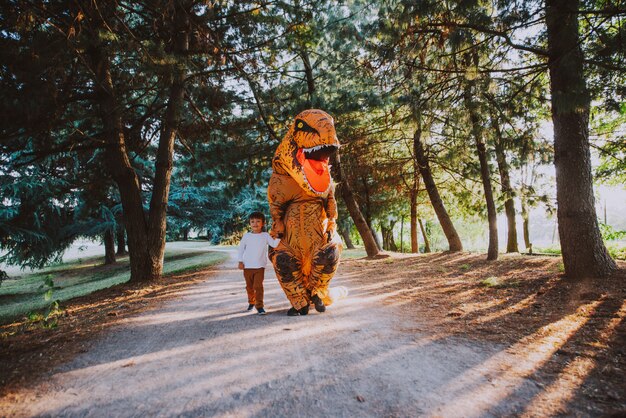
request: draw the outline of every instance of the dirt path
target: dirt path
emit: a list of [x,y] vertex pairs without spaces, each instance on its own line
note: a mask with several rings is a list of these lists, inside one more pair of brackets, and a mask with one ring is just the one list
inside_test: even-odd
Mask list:
[[[241,273],[236,269],[232,250],[231,260],[204,282],[181,292],[179,297],[154,310],[124,320],[122,324],[92,343],[87,351],[52,373],[51,377],[20,394],[22,401],[0,415],[35,416],[259,416],[435,416],[464,417],[522,415],[533,415],[533,403],[543,401],[541,385],[524,377],[523,371],[534,368],[532,357],[522,359],[508,353],[505,346],[489,343],[478,343],[456,338],[437,338],[419,326],[402,308],[385,305],[375,290],[376,278],[360,278],[340,270],[333,284],[348,286],[350,295],[321,314],[315,312],[305,317],[286,317],[288,304],[270,268],[266,273],[266,306],[270,314],[262,317],[244,311],[246,302]],[[507,373],[511,368],[523,373]]]

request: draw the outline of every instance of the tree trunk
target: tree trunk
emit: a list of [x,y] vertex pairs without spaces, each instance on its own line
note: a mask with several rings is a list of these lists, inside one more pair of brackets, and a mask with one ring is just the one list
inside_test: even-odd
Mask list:
[[118,224],[116,231],[117,247],[117,255],[121,256],[126,255],[126,251],[125,232],[124,228],[122,224]]
[[574,279],[606,277],[617,268],[607,251],[599,231],[593,189],[589,143],[589,121],[590,99],[583,70],[584,57],[580,45],[578,22],[579,0],[546,0],[546,15],[549,55],[548,62],[550,77],[551,99],[551,110],[554,127],[554,139],[557,197],[557,209],[558,227],[565,273],[568,278]]
[[115,245],[115,237],[112,229],[107,229],[104,234],[103,241],[104,239],[105,253],[105,264],[113,264],[116,262]]
[[400,239],[400,252],[404,254],[404,250],[403,246],[404,242],[403,243],[404,227],[404,216],[402,216],[401,219]]
[[430,253],[431,251],[427,234],[422,221],[421,218],[418,218],[418,220],[423,237],[425,245],[424,253]]
[[389,251],[388,236],[388,232],[387,230],[382,223],[380,225],[382,238],[382,242],[383,250]]
[[[91,60],[95,78],[94,88],[104,128],[103,136],[108,143],[106,158],[108,168],[120,191],[130,256],[131,281],[150,280],[160,277],[162,272],[165,241],[165,222],[172,164],[173,146],[184,95],[184,84],[185,74],[178,63],[171,66],[172,80],[167,107],[157,151],[153,189],[148,217],[144,213],[142,195],[138,177],[128,158],[123,127],[122,109],[115,94],[110,68],[110,59],[96,29],[106,26],[100,10],[92,10],[97,27],[92,36],[94,44],[89,50],[88,54]],[[180,58],[185,55],[188,49],[189,23],[187,11],[183,10],[179,2],[175,2],[173,50]]]
[[391,222],[389,227],[385,226],[381,221],[380,225],[383,241],[383,249],[389,251],[397,251],[397,247],[394,240],[393,233],[393,228],[396,222]]
[[372,224],[371,213],[371,203],[370,198],[369,187],[366,176],[361,176],[361,182],[363,183],[365,199],[365,214],[364,212],[366,222],[370,229],[375,242],[380,252],[383,250],[383,246],[382,246],[375,229]]
[[417,190],[411,190],[410,195],[410,217],[411,249],[411,253],[419,253],[419,249],[417,227],[417,194],[418,196]]
[[[153,190],[150,205],[148,231],[151,259],[154,264],[153,268],[160,276],[162,272],[166,238],[166,219],[173,159],[174,144],[177,133],[184,96],[185,70],[178,64],[171,65],[172,80],[166,112],[157,152]],[[173,49],[178,58],[184,57],[189,49],[189,20],[188,15],[179,2],[174,2],[175,15],[174,20],[174,29]]]
[[184,241],[188,241],[189,237],[189,232],[190,232],[188,228],[184,228],[182,232],[183,232],[182,239]]
[[340,160],[339,152],[334,154],[332,166],[334,170],[334,177],[338,184],[339,191],[345,203],[349,213],[363,241],[368,257],[375,257],[379,255],[379,249],[368,225],[360,209],[352,191],[342,171]]
[[504,199],[505,212],[507,217],[507,253],[519,252],[517,240],[516,219],[515,221],[516,213],[513,197],[513,190],[511,186],[509,171],[509,167],[506,158],[501,130],[496,116],[494,115],[492,120],[495,136],[495,144],[496,158],[501,181],[501,186]]
[[392,221],[391,223],[390,221],[389,235],[389,246],[391,250],[392,251],[397,252],[398,250],[397,244],[395,242],[394,233],[393,235],[395,225],[398,221]]
[[381,250],[382,252],[383,248],[377,233],[373,225],[370,225],[370,230],[376,244],[380,252]]
[[529,232],[529,214],[527,209],[527,205],[525,200],[526,198],[522,195],[521,204],[521,214],[523,221],[523,236],[526,250],[531,250],[531,244]]
[[472,88],[474,83],[471,82],[466,85],[464,93],[464,100],[468,110],[471,123],[471,129],[475,142],[480,164],[481,178],[483,186],[487,208],[488,215],[489,235],[489,240],[487,260],[496,260],[498,256],[497,216],[491,183],[486,147],[482,137],[481,121],[477,113],[476,104],[472,98],[473,90]]
[[342,237],[348,249],[353,249],[355,248],[350,237],[350,232],[348,228],[346,227],[340,227],[342,228],[338,228],[339,233]]
[[440,196],[432,175],[428,159],[425,152],[424,147],[421,141],[421,126],[415,132],[413,140],[414,154],[419,166],[420,173],[422,177],[432,205],[449,244],[449,251],[462,251],[463,247],[461,241],[447,212]]
[[101,44],[96,33],[93,37],[95,44],[88,51],[88,55],[91,61],[94,77],[94,91],[104,129],[102,135],[107,143],[105,157],[107,168],[119,188],[124,215],[124,222],[128,240],[128,245],[130,257],[131,281],[158,278],[158,273],[153,270],[149,258],[147,228],[139,179],[128,157],[124,135],[121,108],[117,101],[111,76],[110,65],[110,58],[107,56],[105,46]]

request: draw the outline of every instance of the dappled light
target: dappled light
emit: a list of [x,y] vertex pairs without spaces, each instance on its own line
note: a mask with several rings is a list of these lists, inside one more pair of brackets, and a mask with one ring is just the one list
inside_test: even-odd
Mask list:
[[[472,369],[467,371],[466,375],[470,376],[470,384],[463,378],[444,389],[453,394],[453,398],[461,404],[472,404],[473,413],[479,413],[481,407],[476,400],[483,400],[482,408],[487,409],[500,402],[527,383],[525,379],[540,369],[543,365],[587,320],[580,317],[580,313],[586,313],[600,302],[593,302],[580,308],[577,312],[538,330],[537,332],[524,338],[506,350],[499,353]],[[443,415],[453,415],[452,406],[447,406],[442,409]],[[523,357],[512,358],[509,353],[518,354],[524,352]],[[494,386],[501,389],[497,391],[493,391]],[[485,381],[485,376],[489,376]]]
[[[533,295],[508,295],[506,287],[493,289],[479,285],[485,274],[519,278],[515,269],[529,266],[516,258],[497,266],[484,266],[478,256],[469,253],[457,255],[394,256],[391,261],[355,259],[343,263],[333,284],[348,287],[349,296],[336,302],[324,313],[292,318],[285,316],[288,305],[271,269],[266,273],[266,307],[271,314],[262,317],[246,312],[244,284],[239,271],[231,267],[232,261],[212,273],[208,280],[191,286],[183,280],[145,294],[165,301],[139,315],[112,317],[113,327],[85,352],[59,368],[53,376],[54,388],[43,394],[36,388],[21,395],[32,402],[30,412],[41,414],[82,414],[94,408],[104,408],[114,414],[128,402],[147,412],[163,406],[177,414],[252,415],[279,410],[306,414],[306,405],[317,405],[319,413],[333,415],[334,405],[314,401],[327,392],[355,411],[364,406],[378,414],[457,416],[508,415],[514,410],[529,416],[568,413],[571,400],[583,387],[596,366],[598,352],[609,347],[626,314],[626,304],[616,305],[609,295],[594,294],[578,306],[573,305],[522,332],[510,333],[510,344],[504,345],[495,338],[480,338],[486,331],[466,335],[463,329],[472,324],[496,330],[502,320],[520,321],[518,313],[534,315],[537,303],[543,303],[557,277],[517,283],[516,291],[533,284]],[[572,342],[580,339],[591,320],[607,317],[605,322],[585,349],[571,349]],[[548,258],[529,262],[541,278],[554,262]],[[392,396],[394,407],[375,408],[380,397]],[[563,364],[554,360],[572,351],[577,350],[571,361]],[[111,387],[112,382],[142,382],[131,387]],[[438,276],[430,275],[440,265],[448,270]],[[119,306],[125,299],[117,299],[112,305]],[[289,391],[289,398],[275,395]],[[484,297],[500,291],[500,297]],[[107,309],[107,303],[101,302],[99,309]]]
[[[358,260],[350,263],[346,270],[377,278],[375,285],[370,279],[355,279],[365,292],[376,289],[376,298],[415,318],[415,325],[406,324],[398,325],[401,330],[416,333],[416,344],[423,344],[436,340],[447,340],[456,336],[478,340],[508,341],[510,345],[466,371],[453,382],[443,387],[453,400],[436,411],[444,416],[454,416],[461,414],[479,415],[496,410],[504,411],[507,399],[528,396],[529,401],[523,409],[528,416],[565,413],[570,410],[574,395],[585,387],[589,387],[588,378],[598,361],[605,362],[611,358],[607,352],[616,335],[624,335],[624,306],[618,283],[604,291],[589,285],[563,282],[557,268],[558,260],[542,258],[528,259],[518,256],[509,256],[496,265],[485,262],[479,255],[467,254],[400,256],[393,261],[394,269],[390,272],[383,262]],[[419,334],[433,323],[438,324],[435,334],[421,339]],[[607,324],[598,323],[599,318],[607,318]],[[405,352],[408,347],[397,347],[398,352]],[[598,397],[597,389],[588,389],[597,391],[587,396]],[[615,388],[608,392],[615,399]],[[498,279],[485,281],[486,277]]]
[[0,416],[371,417],[626,417],[626,95],[625,0],[458,1],[201,1],[197,0],[8,2],[0,2],[0,115]]
[[[577,354],[575,358],[568,364],[562,370],[552,383],[530,401],[523,416],[535,416],[538,410],[552,414],[562,413],[567,410],[567,404],[573,397],[576,391],[583,388],[586,380],[591,372],[597,365],[594,350],[607,348],[613,338],[617,328],[623,323],[626,316],[626,300],[620,308],[607,323],[605,327],[599,329],[596,340],[584,351]],[[582,322],[581,315],[577,318],[571,318],[571,322]],[[584,313],[593,315],[593,311]],[[614,390],[620,388],[612,388],[608,390]],[[597,301],[595,307],[601,302]]]

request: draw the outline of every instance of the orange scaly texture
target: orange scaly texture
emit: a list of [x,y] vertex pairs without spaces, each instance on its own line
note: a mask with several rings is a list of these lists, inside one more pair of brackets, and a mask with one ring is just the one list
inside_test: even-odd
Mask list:
[[[341,248],[336,239],[331,239],[336,233],[337,206],[334,193],[335,186],[330,175],[330,167],[327,160],[317,160],[307,159],[303,150],[326,145],[339,146],[332,117],[323,111],[312,109],[299,114],[276,151],[273,161],[273,171],[268,188],[268,196],[273,223],[271,233],[282,237],[281,244],[274,250],[270,251],[270,258],[273,262],[278,279],[292,305],[298,310],[310,303],[310,296],[318,294],[328,305],[333,302],[328,296],[328,285],[337,267]],[[296,124],[299,120],[304,124],[314,132],[306,132],[298,131]]]

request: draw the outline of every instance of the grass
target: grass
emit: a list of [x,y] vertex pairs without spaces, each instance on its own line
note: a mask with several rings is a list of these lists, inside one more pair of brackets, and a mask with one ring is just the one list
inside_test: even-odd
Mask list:
[[610,255],[613,259],[626,261],[626,245],[622,245],[619,243],[608,243],[607,245],[607,249]]
[[561,255],[561,251],[560,247],[556,246],[558,247],[539,247],[533,248],[533,253],[537,255]]
[[494,288],[498,289],[516,287],[520,285],[519,281],[503,281],[499,278],[495,276],[491,276],[479,282],[483,287]]
[[358,247],[354,249],[346,249],[344,248],[341,255],[341,259],[354,259],[366,257],[367,255],[365,248],[361,247],[361,248]]
[[[616,260],[626,260],[626,245],[623,244],[623,242],[605,242],[606,247],[611,257]],[[561,255],[561,251],[560,247],[548,247],[542,248],[538,247],[533,250],[535,254]]]
[[498,278],[494,276],[492,276],[485,279],[480,282],[482,286],[489,287],[498,287],[502,284],[498,281]]
[[[29,274],[13,279],[5,280],[0,287],[0,322],[37,310],[49,307],[52,301],[64,301],[126,282],[130,279],[129,262],[128,257],[120,258],[115,265],[102,265],[102,257],[93,257],[55,265],[48,269]],[[201,251],[195,250],[179,251],[166,251],[163,274],[169,275],[201,269],[225,261],[229,256],[223,252]],[[44,295],[52,288],[51,297],[47,299]],[[52,287],[45,284],[45,280],[52,281]]]

